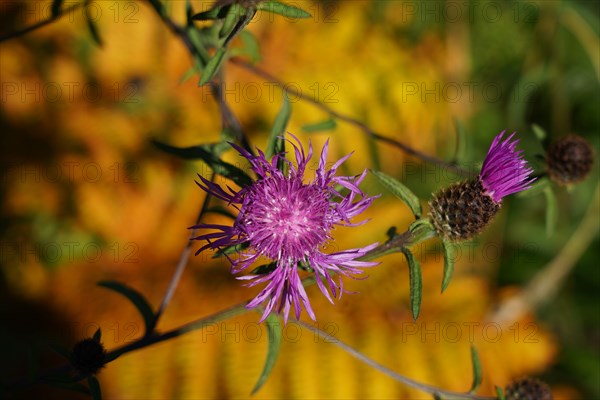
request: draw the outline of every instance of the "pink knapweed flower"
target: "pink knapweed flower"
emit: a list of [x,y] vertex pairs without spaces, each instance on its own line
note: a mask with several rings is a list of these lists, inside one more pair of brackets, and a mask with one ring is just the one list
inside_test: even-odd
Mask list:
[[[199,186],[208,193],[227,202],[239,211],[232,226],[209,224],[201,224],[191,228],[217,230],[200,235],[194,239],[208,241],[196,254],[208,248],[221,249],[236,245],[242,246],[237,258],[229,258],[232,266],[232,273],[240,273],[261,259],[270,261],[270,265],[260,273],[255,273],[237,278],[249,281],[248,286],[265,284],[265,288],[246,306],[250,308],[265,305],[261,322],[274,310],[282,314],[286,323],[292,306],[297,320],[300,316],[302,305],[314,321],[315,317],[299,274],[299,268],[314,271],[316,282],[321,291],[331,302],[344,291],[342,276],[354,277],[362,272],[362,268],[373,266],[377,263],[358,260],[378,244],[326,254],[323,250],[332,238],[331,233],[335,226],[358,226],[350,221],[370,206],[375,197],[366,195],[358,187],[366,175],[366,170],[360,175],[355,177],[335,175],[337,169],[351,154],[344,157],[327,170],[328,141],[323,148],[313,182],[304,183],[304,176],[308,163],[312,156],[312,147],[310,143],[307,156],[298,139],[292,135],[296,143],[289,141],[295,152],[295,165],[284,158],[284,154],[275,154],[269,162],[261,150],[256,156],[234,144],[231,145],[249,162],[258,179],[237,191],[229,187],[225,190],[220,186],[200,176]],[[279,160],[288,166],[285,174],[277,168]]]

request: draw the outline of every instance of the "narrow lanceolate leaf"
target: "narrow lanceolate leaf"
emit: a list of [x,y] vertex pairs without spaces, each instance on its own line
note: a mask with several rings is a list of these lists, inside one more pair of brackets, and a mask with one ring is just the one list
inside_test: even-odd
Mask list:
[[312,133],[335,129],[337,125],[335,119],[331,118],[317,123],[311,124],[307,124],[303,126],[302,125],[302,130],[306,133]]
[[282,339],[282,325],[278,317],[272,314],[267,317],[265,323],[267,328],[269,340],[266,361],[263,370],[256,384],[251,393],[253,395],[264,385],[274,366],[280,350]]
[[93,335],[93,340],[97,342],[100,342],[101,338],[101,328],[98,328]]
[[476,391],[481,384],[482,380],[482,373],[480,360],[477,351],[473,345],[471,345],[471,354],[473,374],[473,380],[470,391],[472,394]]
[[219,33],[219,38],[225,37],[231,32],[241,16],[243,16],[245,11],[240,5],[236,4],[232,4],[227,13],[224,20]]
[[404,185],[394,178],[382,172],[374,170],[370,170],[386,188],[393,194],[399,198],[408,205],[411,210],[417,219],[421,217],[422,213],[421,205],[418,197],[409,189]]
[[240,33],[240,37],[244,45],[244,53],[248,55],[252,63],[258,63],[261,59],[259,42],[253,34],[247,30],[245,30]]
[[422,291],[422,279],[421,268],[419,263],[411,252],[407,249],[403,247],[402,251],[406,258],[408,264],[409,270],[410,298],[412,315],[414,320],[416,320],[420,314]]
[[547,136],[547,134],[543,128],[536,124],[532,124],[532,130],[539,142],[543,142],[546,140]]
[[63,4],[64,0],[53,0],[51,8],[51,14],[52,18],[56,18],[60,13],[62,4]]
[[226,52],[226,48],[219,48],[214,56],[208,61],[200,79],[199,86],[202,86],[206,84],[211,81],[211,80],[219,70],[224,60]]
[[158,148],[165,152],[187,160],[203,160],[214,172],[230,179],[241,187],[252,184],[252,179],[241,169],[220,159],[218,155],[221,149],[219,146],[207,145],[203,145],[181,148],[173,146],[151,139],[151,143]]
[[97,27],[95,23],[88,15],[88,11],[86,10],[85,15],[86,13],[86,19],[88,28],[92,37],[94,41],[99,47],[103,47],[103,42],[101,38]]
[[283,98],[283,103],[281,108],[275,119],[274,123],[271,130],[265,154],[266,158],[269,159],[274,155],[284,151],[284,141],[283,136],[291,114],[291,108],[288,97],[284,93]]
[[155,315],[151,307],[143,295],[134,289],[116,281],[100,281],[98,285],[112,290],[126,297],[138,310],[143,318],[145,324],[146,334],[153,331],[155,319]]
[[88,377],[87,381],[88,381],[89,390],[93,400],[101,400],[102,398],[101,392],[100,385],[96,377],[92,375]]
[[250,23],[257,11],[253,8],[248,8],[242,16],[242,17],[238,19],[233,28],[229,33],[223,43],[223,47],[225,47]]
[[192,16],[192,20],[199,20],[204,21],[209,20],[222,19],[226,17],[232,5],[226,5],[222,7],[215,7],[208,10],[196,14]]
[[233,245],[228,246],[223,248],[216,251],[212,258],[218,258],[245,250],[249,247],[249,242],[244,242],[244,243]]
[[548,237],[552,236],[555,229],[558,216],[557,207],[557,202],[556,197],[553,190],[551,186],[546,186],[544,189],[544,193],[546,200],[546,233]]
[[444,256],[444,265],[442,285],[441,289],[442,293],[445,291],[449,284],[454,270],[454,257],[452,244],[448,242],[442,241],[443,252]]
[[297,7],[289,5],[276,1],[265,1],[258,4],[257,8],[260,10],[277,14],[282,15],[286,17],[296,19],[309,18],[313,15]]

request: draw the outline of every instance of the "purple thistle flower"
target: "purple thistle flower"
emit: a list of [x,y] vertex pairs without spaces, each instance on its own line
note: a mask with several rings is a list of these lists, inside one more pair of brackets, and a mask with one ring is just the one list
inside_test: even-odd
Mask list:
[[527,161],[522,158],[522,150],[516,151],[516,147],[519,141],[518,139],[511,141],[516,133],[516,131],[503,141],[502,140],[505,130],[494,138],[483,164],[479,177],[486,192],[496,203],[500,203],[503,197],[530,188],[532,182],[536,179],[528,177],[534,170],[528,167]]
[[530,178],[532,170],[522,156],[522,150],[516,151],[518,140],[511,141],[515,132],[502,142],[504,131],[495,137],[484,161],[478,178],[454,184],[435,194],[430,202],[430,218],[439,236],[448,241],[462,241],[471,239],[486,227],[500,209],[503,197],[529,188],[535,178]]
[[[300,317],[302,305],[314,321],[315,316],[300,278],[298,267],[308,267],[314,271],[317,285],[330,302],[344,292],[342,276],[354,277],[362,273],[362,268],[379,264],[357,260],[378,244],[327,254],[322,251],[331,238],[330,232],[337,226],[358,226],[350,220],[367,209],[375,198],[364,194],[358,187],[366,175],[366,170],[358,177],[335,176],[336,170],[351,154],[337,161],[330,169],[326,169],[328,142],[323,146],[314,182],[304,183],[303,178],[307,165],[312,156],[312,147],[310,143],[307,156],[297,137],[291,135],[298,145],[288,140],[294,149],[296,162],[295,166],[281,154],[274,155],[269,163],[262,151],[256,156],[234,144],[230,144],[249,161],[258,178],[252,184],[236,191],[228,186],[228,192],[218,185],[199,176],[202,183],[196,182],[206,192],[233,205],[239,212],[233,226],[201,224],[191,228],[212,229],[218,232],[202,234],[193,239],[208,241],[195,255],[208,248],[219,249],[234,245],[247,245],[247,249],[240,251],[237,259],[230,258],[232,273],[240,273],[260,259],[271,259],[273,268],[266,273],[243,276],[237,278],[249,281],[248,286],[267,284],[262,290],[246,307],[253,308],[266,303],[261,322],[274,310],[282,312],[286,323],[290,309],[294,308],[296,319]],[[281,159],[286,164],[288,172],[284,174],[276,166]],[[345,194],[341,194],[339,186],[346,189]]]

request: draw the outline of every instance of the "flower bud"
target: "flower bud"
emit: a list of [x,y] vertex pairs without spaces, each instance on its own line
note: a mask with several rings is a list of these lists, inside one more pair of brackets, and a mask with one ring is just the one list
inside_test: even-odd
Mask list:
[[431,220],[439,236],[448,241],[462,241],[471,239],[482,231],[493,218],[500,208],[500,204],[494,202],[491,196],[486,193],[480,180],[476,179],[452,185],[435,194],[430,202],[430,214]]
[[503,131],[493,141],[484,160],[481,171],[477,179],[455,184],[435,194],[430,202],[430,217],[439,237],[449,241],[462,241],[471,239],[482,231],[491,221],[500,208],[502,199],[506,196],[529,188],[534,179],[530,177],[532,170],[522,156],[522,150],[515,150],[519,140],[513,140],[515,132],[503,141]]
[[583,180],[590,172],[594,161],[594,153],[590,144],[587,140],[580,136],[572,134],[564,137],[551,144],[546,153],[546,159],[547,171],[551,179],[560,184],[564,185],[578,182]]
[[103,345],[97,341],[91,338],[87,338],[75,344],[72,351],[70,360],[72,365],[76,370],[84,375],[96,374],[105,365],[106,351]]
[[553,398],[551,391],[548,385],[534,378],[522,378],[508,384],[505,389],[505,394],[506,400],[552,400]]

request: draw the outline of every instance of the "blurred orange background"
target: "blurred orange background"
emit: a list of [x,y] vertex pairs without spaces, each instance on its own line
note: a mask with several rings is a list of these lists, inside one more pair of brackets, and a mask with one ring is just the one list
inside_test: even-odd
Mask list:
[[[220,112],[207,88],[198,88],[197,77],[181,81],[192,62],[182,43],[172,35],[145,1],[93,1],[102,48],[93,43],[80,9],[43,28],[0,44],[2,85],[2,255],[0,275],[5,360],[6,382],[25,372],[28,349],[38,348],[45,368],[60,362],[46,354],[45,343],[51,340],[69,347],[101,326],[104,344],[109,350],[141,337],[144,325],[132,306],[119,296],[95,285],[99,280],[118,280],[142,292],[154,307],[158,307],[205,195],[194,183],[196,172],[207,176],[209,169],[200,162],[184,162],[151,147],[151,137],[179,147],[219,141]],[[456,145],[454,118],[465,122],[488,109],[485,92],[475,89],[470,100],[466,86],[474,70],[468,18],[412,32],[424,3],[440,14],[445,2],[344,2],[294,2],[314,15],[311,19],[295,21],[261,12],[248,27],[260,44],[262,59],[258,65],[302,92],[368,124],[373,129],[428,154],[450,160]],[[484,375],[480,394],[493,395],[495,389],[518,377],[545,373],[553,364],[560,349],[553,331],[531,314],[505,324],[486,319],[500,299],[514,291],[514,287],[499,288],[496,280],[501,256],[489,256],[500,247],[510,227],[504,210],[487,233],[463,249],[449,290],[440,294],[443,261],[437,241],[430,241],[414,250],[424,270],[423,308],[419,320],[413,323],[409,308],[408,273],[403,256],[386,256],[366,280],[347,282],[350,293],[331,306],[314,286],[308,290],[320,327],[388,367],[415,380],[455,391],[467,390],[471,382],[470,343],[479,349]],[[260,314],[251,313],[119,358],[99,373],[104,398],[147,399],[248,398],[263,366],[267,342],[265,327],[257,324]],[[430,398],[360,363],[329,343],[292,323],[284,331],[284,342],[274,372],[254,398]],[[287,129],[318,149],[330,138],[330,162],[354,150],[343,172],[356,175],[366,168],[377,168],[402,180],[425,170],[422,163],[387,145],[376,143],[353,126],[340,122],[335,130],[313,134],[303,133],[302,126],[328,119],[328,115],[306,102],[292,97],[292,117]],[[165,330],[231,306],[257,294],[230,275],[227,263],[203,254],[192,258],[158,329]],[[280,89],[235,64],[225,66],[225,97],[254,146],[263,148],[282,100]],[[339,228],[332,248],[344,249],[383,241],[391,224],[404,231],[413,218],[408,209],[370,177],[363,187],[371,193],[384,193],[366,214],[371,222],[359,228]],[[49,0],[3,3],[3,33],[43,20],[48,14]],[[491,139],[507,126],[501,116],[489,116],[484,125],[492,130],[469,132],[471,163],[481,160]],[[422,199],[454,177],[449,172],[434,169],[409,178]],[[55,399],[78,395],[45,387],[23,392],[24,399],[36,392]],[[555,398],[578,399],[578,388],[554,384]],[[183,21],[185,1],[168,1],[174,20]],[[508,16],[497,23],[506,25],[508,39],[519,26]],[[458,81],[464,91],[458,101],[448,101]],[[190,1],[196,11],[208,8],[208,2]],[[234,152],[226,153],[228,162],[243,163]],[[515,13],[511,5],[503,4],[505,12]]]

